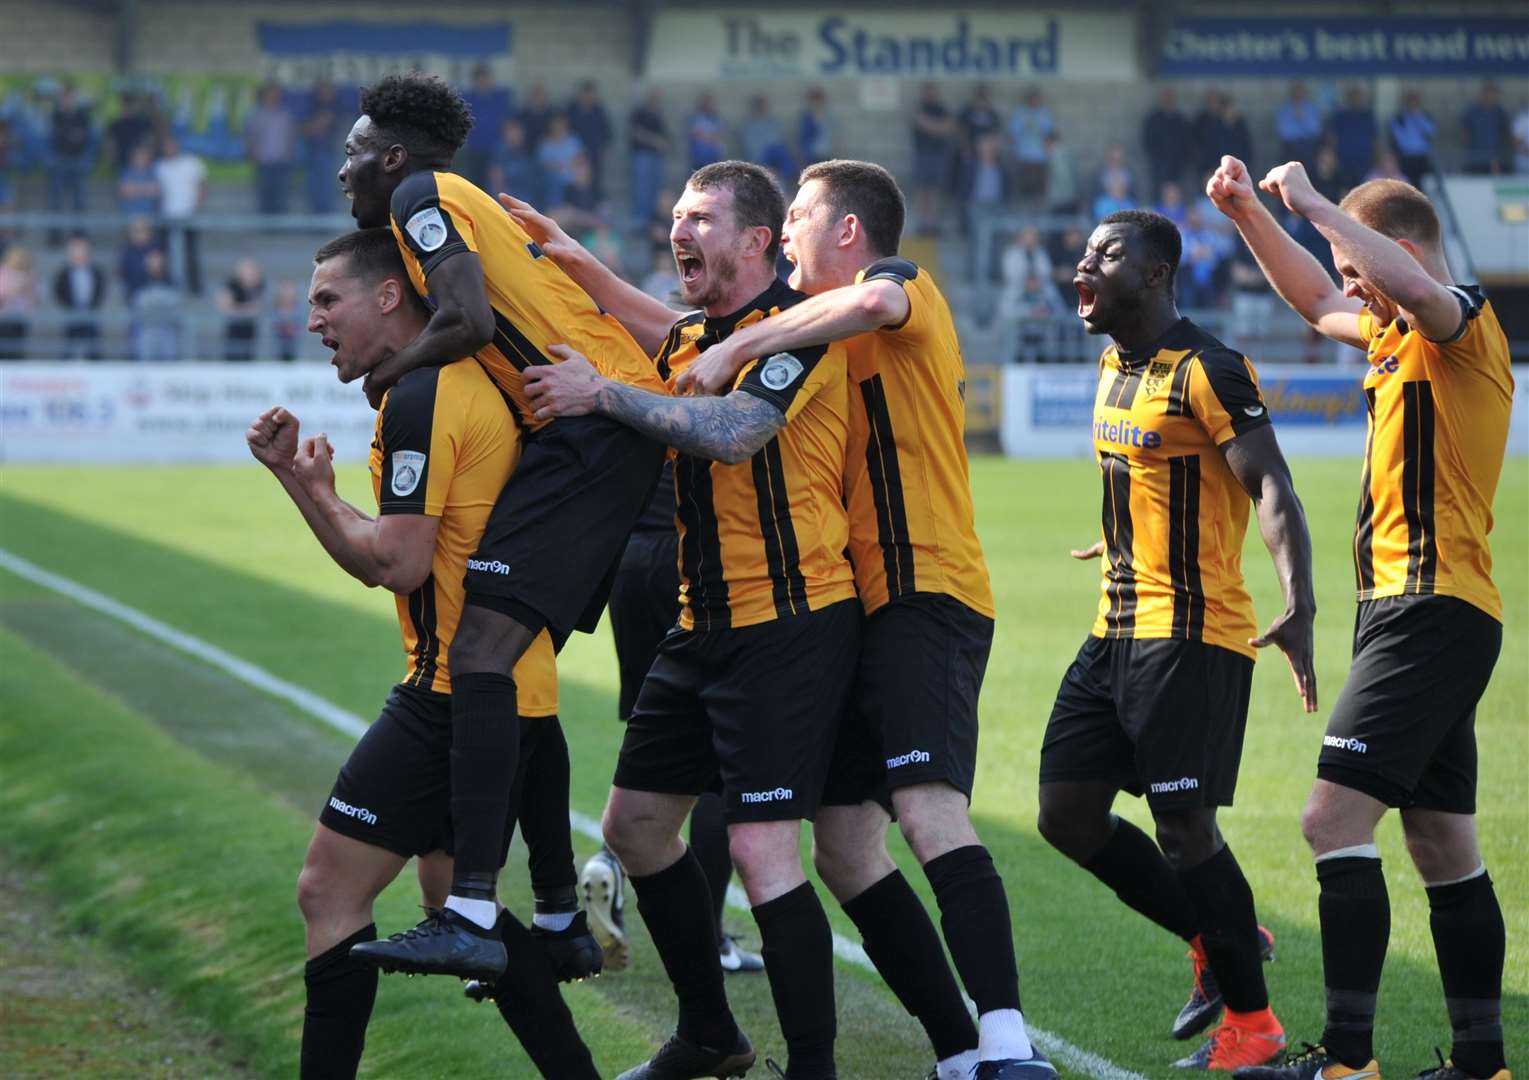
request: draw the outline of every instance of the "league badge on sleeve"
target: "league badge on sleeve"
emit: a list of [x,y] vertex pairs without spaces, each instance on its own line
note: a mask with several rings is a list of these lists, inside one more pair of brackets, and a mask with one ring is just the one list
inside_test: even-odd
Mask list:
[[417,212],[407,220],[404,228],[424,252],[433,252],[442,247],[447,238],[448,232],[446,224],[438,208],[429,206]]
[[392,469],[391,490],[395,496],[406,497],[415,491],[425,467],[426,454],[415,451],[393,451],[392,458]]
[[777,391],[783,390],[801,375],[804,369],[802,363],[795,357],[788,353],[781,352],[773,355],[766,359],[760,373],[760,380],[766,388]]

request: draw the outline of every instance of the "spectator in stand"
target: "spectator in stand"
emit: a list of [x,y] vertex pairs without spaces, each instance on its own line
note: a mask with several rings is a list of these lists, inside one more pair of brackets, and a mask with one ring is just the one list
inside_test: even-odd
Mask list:
[[1511,171],[1512,155],[1512,137],[1509,116],[1501,102],[1500,89],[1497,83],[1488,81],[1483,83],[1478,98],[1463,111],[1461,118],[1465,149],[1465,172],[1475,174],[1499,174]]
[[1061,300],[1067,305],[1075,306],[1079,298],[1073,281],[1077,264],[1084,254],[1088,236],[1079,226],[1073,225],[1053,234],[1048,243],[1048,252],[1053,266],[1052,279]]
[[1186,166],[1195,159],[1194,141],[1189,120],[1178,106],[1175,88],[1165,85],[1159,89],[1155,106],[1144,118],[1142,126],[1142,144],[1148,160],[1152,179],[1152,190],[1161,191],[1165,183],[1182,183]]
[[564,115],[555,113],[537,150],[537,161],[541,171],[544,201],[551,207],[563,206],[567,200],[567,189],[574,179],[575,161],[584,156],[584,148],[577,136],[572,132]]
[[1101,165],[1096,175],[1095,192],[1104,192],[1111,189],[1113,181],[1118,180],[1118,185],[1124,192],[1127,198],[1134,199],[1136,193],[1134,173],[1128,165],[1124,146],[1118,143],[1111,143],[1106,147]]
[[306,308],[300,301],[296,284],[288,279],[280,282],[275,293],[270,314],[273,341],[277,359],[283,362],[293,362],[296,358],[300,337],[305,328],[306,320]]
[[582,143],[587,157],[592,181],[592,190],[597,201],[604,199],[604,165],[606,153],[614,134],[614,129],[605,105],[600,98],[597,84],[592,80],[585,80],[579,84],[574,98],[567,111],[569,127]]
[[1253,171],[1251,138],[1246,121],[1229,92],[1212,89],[1206,93],[1204,105],[1193,121],[1193,132],[1196,151],[1196,177],[1205,177],[1219,166],[1221,155],[1232,155],[1248,163],[1249,171]]
[[1043,244],[1039,229],[1031,224],[1020,229],[1002,255],[1000,266],[1002,285],[999,300],[999,314],[1008,312],[1011,316],[1016,309],[1015,300],[1024,290],[1026,280],[1034,275],[1049,285],[1054,270],[1050,256]]
[[[965,200],[965,218],[973,255],[971,270],[973,279],[982,290],[991,283],[994,248],[996,241],[995,224],[1007,212],[1012,194],[1012,183],[1001,153],[1001,136],[995,133],[979,139]],[[990,317],[988,311],[978,311],[980,321]]]
[[544,192],[540,165],[528,142],[524,125],[519,117],[512,115],[504,120],[490,160],[488,184],[491,193],[507,192],[534,205],[543,205]]
[[1053,131],[1046,139],[1049,173],[1046,208],[1051,214],[1068,215],[1077,213],[1080,207],[1079,189],[1076,165],[1069,147],[1064,142],[1060,131]]
[[648,250],[652,254],[661,254],[672,261],[673,257],[670,235],[673,224],[672,210],[677,198],[673,190],[661,189],[656,194],[643,220],[643,226],[647,239]]
[[[1525,99],[1514,119],[1512,129],[1514,144],[1514,156],[1515,172],[1520,175],[1529,174],[1529,99]],[[3,154],[0,154],[0,172],[3,172]],[[0,197],[0,204],[3,204],[3,197]]]
[[224,359],[228,361],[246,362],[254,360],[258,343],[260,318],[265,302],[265,280],[259,263],[251,257],[243,257],[236,262],[233,274],[225,284],[218,297],[218,309],[226,315],[224,334]]
[[1281,160],[1307,163],[1313,159],[1323,134],[1324,125],[1321,111],[1311,97],[1306,83],[1297,81],[1290,84],[1287,99],[1277,111],[1275,121],[1276,132],[1281,142]]
[[1326,198],[1335,203],[1339,202],[1347,190],[1343,182],[1338,156],[1335,148],[1329,144],[1323,144],[1316,152],[1308,168],[1309,177],[1314,187]]
[[1105,179],[1106,187],[1095,199],[1092,205],[1092,214],[1096,220],[1115,212],[1133,208],[1135,202],[1130,198],[1124,175],[1112,173]]
[[645,224],[657,193],[664,187],[665,163],[672,142],[662,110],[661,92],[652,87],[628,117],[628,138],[631,202],[634,224]]
[[603,221],[598,221],[581,238],[582,245],[603,265],[618,275],[625,275],[625,268],[621,238],[618,233]]
[[0,116],[0,211],[8,211],[13,208],[15,199],[13,174],[15,155],[15,142],[13,128],[9,118]]
[[959,155],[959,166],[955,183],[956,189],[964,195],[970,190],[978,149],[983,140],[998,133],[1001,128],[1001,119],[992,102],[991,88],[985,83],[978,83],[973,89],[971,97],[958,113]]
[[336,149],[344,142],[346,113],[342,110],[337,88],[329,79],[318,79],[309,93],[306,112],[301,124],[301,152],[307,208],[312,214],[327,214],[334,211],[338,189],[334,163]]
[[644,293],[674,307],[679,288],[679,281],[672,254],[668,251],[653,252],[653,264],[639,286]]
[[246,118],[243,136],[247,155],[255,167],[257,210],[263,214],[283,214],[287,212],[291,170],[295,155],[297,128],[295,117],[284,101],[281,87],[268,81],[258,90],[256,106]]
[[1358,84],[1350,84],[1343,91],[1343,105],[1330,115],[1328,127],[1337,152],[1340,178],[1345,189],[1355,187],[1364,180],[1375,161],[1377,134],[1377,123],[1363,87]]
[[691,171],[727,158],[727,134],[725,125],[719,113],[716,96],[712,91],[705,91],[698,98],[695,109],[687,120],[687,141],[689,162]]
[[1257,340],[1267,336],[1271,318],[1275,309],[1274,296],[1267,280],[1245,243],[1233,243],[1230,263],[1231,313],[1238,340],[1248,339]]
[[957,150],[958,129],[955,117],[944,102],[937,82],[926,82],[922,86],[912,117],[913,168],[917,230],[924,235],[937,235],[942,217],[943,194],[949,181]]
[[1424,176],[1434,172],[1432,157],[1436,126],[1431,116],[1423,109],[1421,95],[1415,91],[1409,91],[1404,95],[1402,108],[1393,117],[1390,124],[1390,140],[1399,160],[1401,170],[1408,181],[1415,186],[1421,187]]
[[528,92],[525,104],[518,112],[525,130],[527,142],[533,151],[538,148],[552,122],[553,117],[557,111],[548,102],[544,85],[538,82],[532,85]]
[[1047,189],[1049,157],[1046,138],[1057,130],[1051,112],[1045,105],[1039,87],[1032,86],[1025,89],[1020,103],[1010,115],[1008,123],[1009,140],[1016,164],[1016,186],[1019,200],[1031,209],[1045,206]]
[[1181,228],[1183,248],[1179,272],[1175,280],[1176,299],[1181,309],[1200,309],[1216,307],[1219,296],[1222,265],[1232,246],[1225,234],[1207,224],[1199,205],[1191,205],[1186,211],[1184,224]]
[[126,163],[120,173],[117,185],[118,209],[121,214],[132,216],[141,216],[157,214],[160,204],[160,187],[155,168],[152,144],[142,143],[133,148]]
[[1406,176],[1402,169],[1399,159],[1395,153],[1388,149],[1382,149],[1378,154],[1374,165],[1366,174],[1363,180],[1386,179],[1406,180]]
[[32,259],[28,249],[19,244],[12,244],[0,258],[0,360],[19,360],[25,357],[27,340],[30,328],[30,317],[36,306],[36,289],[32,271]]
[[555,207],[551,215],[566,228],[576,232],[598,229],[602,224],[597,195],[594,190],[592,169],[587,158],[583,153],[578,153],[570,163],[567,183],[563,186],[561,203]]
[[67,359],[99,360],[100,327],[96,313],[104,303],[107,291],[107,276],[94,262],[92,244],[82,233],[69,238],[66,248],[66,260],[53,279],[53,298],[59,308],[77,316],[64,325],[65,353]]
[[149,254],[153,252],[163,253],[163,247],[155,235],[149,220],[144,217],[130,219],[125,240],[119,255],[118,274],[125,301],[131,306],[138,291],[148,281],[147,262]]
[[207,169],[200,157],[184,149],[172,135],[164,140],[162,156],[154,168],[160,187],[160,217],[166,225],[170,243],[178,243],[184,260],[183,271],[191,295],[201,295],[201,283],[198,230],[190,224],[206,197]]
[[820,86],[811,86],[805,94],[805,106],[799,118],[798,131],[798,141],[799,157],[804,167],[833,158],[837,141],[833,122],[829,112],[829,103],[826,91]]
[[171,278],[166,257],[162,251],[154,250],[148,254],[145,265],[146,279],[132,300],[133,320],[131,331],[135,359],[141,362],[176,362],[182,360],[181,341],[181,318],[184,305],[182,293]]
[[1008,307],[1000,309],[1003,316],[1016,322],[1017,352],[1014,361],[1023,363],[1046,362],[1057,359],[1055,347],[1058,328],[1070,312],[1045,278],[1037,274],[1028,274],[1023,279],[1018,289],[1008,300]]
[[463,95],[473,115],[473,125],[455,160],[458,171],[476,186],[493,188],[490,173],[492,162],[505,121],[512,115],[510,90],[496,83],[492,65],[480,62],[473,69],[469,88]]
[[740,129],[740,139],[745,160],[762,166],[774,172],[784,187],[794,182],[797,171],[783,126],[772,114],[768,97],[762,93],[751,96],[748,115]]
[[1156,212],[1168,218],[1181,227],[1185,223],[1186,209],[1182,189],[1178,183],[1169,180],[1161,186],[1157,205],[1153,208]]
[[[81,98],[73,82],[64,80],[52,114],[48,135],[47,177],[49,211],[83,213],[86,207],[86,179],[92,165],[95,147],[95,139],[90,108]],[[61,234],[54,230],[55,244]]]
[[153,142],[157,134],[154,121],[144,95],[131,89],[121,93],[118,114],[107,127],[106,138],[110,148],[112,167],[120,173],[128,166],[133,152],[140,145]]

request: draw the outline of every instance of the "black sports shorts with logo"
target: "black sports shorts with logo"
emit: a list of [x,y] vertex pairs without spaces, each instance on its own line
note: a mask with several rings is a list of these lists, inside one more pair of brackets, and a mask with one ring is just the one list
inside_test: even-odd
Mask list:
[[887,805],[890,789],[943,780],[970,798],[974,782],[978,736],[978,699],[992,643],[995,622],[945,594],[915,594],[888,603],[866,619],[855,683],[823,798],[826,805],[854,805],[869,798]]
[[1394,808],[1414,807],[1464,814],[1476,812],[1477,752],[1474,729],[1476,706],[1486,688],[1501,648],[1502,624],[1483,611],[1460,598],[1427,594],[1371,599],[1357,605],[1352,667],[1331,715],[1318,760],[1318,778],[1362,792]]
[[740,628],[708,631],[675,629],[666,636],[643,683],[627,725],[613,783],[624,789],[694,796],[721,788],[728,823],[811,819],[816,812],[853,679],[863,617],[858,600],[845,600],[816,611]]
[[470,558],[465,578],[467,601],[508,613],[534,632],[548,627],[560,644],[574,630],[589,632],[598,624],[618,562],[634,523],[650,499],[666,452],[662,446],[625,425],[601,416],[561,418],[524,438],[522,455],[492,511],[477,552]]
[[[395,684],[376,721],[364,733],[341,768],[318,821],[341,834],[408,857],[440,850],[453,852],[450,798],[451,699],[449,695]],[[503,865],[517,819],[525,770],[537,767],[537,745],[545,733],[555,733],[560,721],[555,717],[521,717],[520,750],[500,860]]]
[[1232,804],[1246,724],[1254,663],[1251,657],[1203,642],[1174,639],[1111,639],[1089,636],[1064,676],[1043,738],[1039,782],[1104,781],[1137,796],[1145,794],[1152,809],[1168,811]]

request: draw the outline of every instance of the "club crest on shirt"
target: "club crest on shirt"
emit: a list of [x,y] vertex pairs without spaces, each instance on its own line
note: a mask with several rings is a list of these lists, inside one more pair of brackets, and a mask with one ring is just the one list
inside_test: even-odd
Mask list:
[[766,359],[760,373],[760,380],[767,388],[778,391],[786,387],[802,373],[803,365],[796,357],[784,352],[773,355]]
[[1172,373],[1173,367],[1171,363],[1155,360],[1150,362],[1144,380],[1145,395],[1149,398],[1156,394]]
[[428,207],[415,213],[406,223],[405,229],[423,251],[432,252],[438,249],[445,243],[447,236],[447,227],[438,209],[434,207]]
[[415,451],[400,450],[392,453],[392,469],[391,490],[395,496],[406,497],[415,491],[425,467],[426,454]]

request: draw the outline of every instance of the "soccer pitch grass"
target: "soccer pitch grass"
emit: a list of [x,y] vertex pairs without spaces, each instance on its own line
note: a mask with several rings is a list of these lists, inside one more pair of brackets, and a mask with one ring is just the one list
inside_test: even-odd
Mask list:
[[[0,570],[0,753],[5,763],[0,854],[28,868],[70,926],[100,934],[138,977],[223,1031],[232,1052],[259,1075],[294,1075],[302,1010],[302,934],[292,889],[312,821],[350,742],[306,715],[100,614]],[[1189,986],[1182,944],[1125,909],[1107,890],[1046,846],[1033,829],[1039,740],[1059,678],[1091,624],[1099,567],[1066,555],[1098,534],[1098,475],[1089,463],[977,460],[972,464],[978,514],[1001,614],[985,687],[975,817],[1009,889],[1027,1018],[1034,1024],[1137,1075],[1161,1077],[1193,1044],[1174,1043],[1165,1033]],[[404,667],[390,597],[363,589],[329,562],[263,469],[249,468],[81,469],[7,467],[0,481],[0,547],[196,636],[369,720]],[[1346,672],[1353,612],[1348,546],[1358,468],[1352,460],[1294,460],[1317,552],[1319,716],[1303,717],[1282,658],[1268,654],[1258,665],[1237,802],[1221,819],[1278,942],[1278,961],[1266,969],[1274,1005],[1293,1041],[1319,1035],[1323,1008],[1314,875],[1297,826],[1326,716]],[[1504,1016],[1510,1059],[1523,1056],[1529,1024],[1529,630],[1529,461],[1509,459],[1499,491],[1493,548],[1507,619],[1502,657],[1478,716],[1481,837],[1509,927]],[[396,1077],[534,1075],[494,1011],[462,1001],[455,980],[383,978],[362,1075]],[[1394,915],[1376,1042],[1383,1070],[1393,1078],[1423,1067],[1450,1041],[1421,891],[1391,814],[1380,832]],[[635,960],[631,969],[566,991],[604,1075],[631,1065],[666,1036],[674,1014],[667,982],[633,909]],[[598,815],[618,747],[613,652],[603,631],[571,641],[560,663],[562,717],[573,753],[573,808]],[[918,1029],[871,975],[839,965],[840,1076],[855,1080],[921,1077],[932,1061]],[[763,978],[730,976],[727,988],[761,1055],[785,1056]],[[1274,572],[1253,527],[1244,563],[1263,625],[1279,607]],[[413,923],[417,892],[407,871],[378,906],[383,931]],[[506,874],[506,898],[527,911],[524,850],[517,844]],[[362,507],[372,502],[363,470],[341,471],[341,491]],[[909,880],[930,901],[922,875],[898,837],[890,845]],[[1124,797],[1117,809],[1145,826],[1145,805]],[[858,940],[824,892],[836,932]],[[729,925],[751,937],[748,915],[730,910]],[[575,834],[581,859],[594,844]]]

